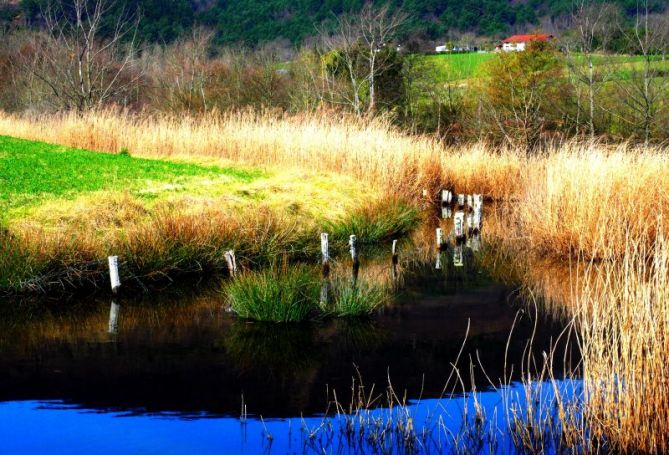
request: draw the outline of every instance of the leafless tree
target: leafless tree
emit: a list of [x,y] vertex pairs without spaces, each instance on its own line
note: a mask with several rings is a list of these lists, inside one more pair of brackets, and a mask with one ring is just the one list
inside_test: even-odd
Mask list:
[[629,69],[629,77],[619,77],[615,79],[622,103],[626,106],[626,110],[619,114],[623,121],[639,131],[646,146],[650,143],[652,132],[669,108],[667,101],[669,94],[669,78],[663,77],[662,70],[659,64],[659,60],[664,58],[669,48],[669,14],[659,15],[651,13],[648,0],[639,0],[633,27],[628,30],[623,29],[624,34],[628,41],[629,45],[642,59],[639,65],[631,65]]
[[[388,53],[383,51],[384,47],[390,45],[407,16],[400,11],[392,11],[388,4],[378,8],[370,2],[365,4],[360,13],[344,15],[337,18],[337,29],[335,33],[326,36],[326,45],[329,50],[337,52],[341,62],[344,66],[350,85],[350,95],[345,96],[346,101],[351,105],[355,113],[360,115],[364,112],[373,113],[377,107],[377,85],[376,78],[386,68]],[[365,101],[362,94],[366,91],[367,96]]]
[[25,62],[30,71],[47,87],[52,96],[53,103],[57,108],[83,110],[97,107],[110,100],[130,91],[139,76],[135,70],[136,34],[139,15],[123,11],[103,33],[104,19],[114,4],[111,0],[72,0],[72,2],[62,2],[50,3],[42,13],[45,29],[34,37],[32,58]]
[[[619,11],[614,5],[588,0],[574,0],[570,26],[574,28],[576,33],[575,52],[570,43],[564,43],[568,58],[567,60],[575,82],[577,92],[580,92],[580,87],[584,86],[587,99],[587,117],[586,122],[590,137],[594,139],[596,131],[595,125],[596,109],[596,101],[600,90],[607,76],[603,71],[595,72],[595,55],[599,52],[604,52],[612,31],[619,22]],[[580,125],[581,105],[581,97],[577,95],[577,126]]]

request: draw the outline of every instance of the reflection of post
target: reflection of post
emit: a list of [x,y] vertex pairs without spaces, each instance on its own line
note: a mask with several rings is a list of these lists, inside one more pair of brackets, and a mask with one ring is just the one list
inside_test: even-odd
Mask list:
[[455,267],[461,267],[464,265],[463,256],[463,247],[461,244],[455,246],[453,254],[453,263]]
[[114,295],[117,295],[121,285],[118,264],[118,256],[109,256],[108,259],[109,270],[111,286],[112,291]]
[[466,215],[467,225],[468,232],[471,233],[475,230],[474,213],[471,213],[471,212]]
[[479,234],[478,232],[471,236],[471,240],[469,244],[473,252],[477,252],[480,251],[481,247],[481,239],[480,232]]
[[444,219],[450,219],[452,215],[452,211],[450,207],[442,207],[441,212],[441,218]]
[[463,211],[457,211],[454,216],[454,234],[457,240],[463,238],[465,234],[464,229],[465,215]]
[[108,326],[108,333],[114,335],[118,333],[118,322],[120,307],[120,305],[113,300],[112,299],[111,303]]
[[330,283],[329,279],[325,278],[324,278],[322,282],[320,297],[320,304],[322,308],[324,308],[328,305],[329,297],[329,293]]
[[465,204],[465,194],[458,194],[458,198],[457,203],[458,201],[458,206],[462,208]]
[[437,270],[441,270],[442,266],[441,262],[441,258],[442,254],[441,251],[438,251],[437,254],[435,268]]
[[466,196],[467,200],[467,204],[468,208],[473,209],[474,206],[473,197],[472,195],[468,195]]
[[329,254],[328,233],[321,233],[321,251],[322,255],[323,275],[327,277],[329,274],[329,263],[330,259]]
[[438,250],[440,250],[443,244],[443,235],[442,230],[441,228],[437,228],[436,231],[436,245]]

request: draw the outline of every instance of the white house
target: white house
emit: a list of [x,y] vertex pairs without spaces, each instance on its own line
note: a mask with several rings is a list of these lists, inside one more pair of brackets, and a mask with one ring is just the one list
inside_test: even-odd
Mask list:
[[526,34],[524,35],[514,35],[502,41],[501,45],[497,45],[497,49],[506,52],[521,51],[525,50],[529,42],[534,41],[550,41],[555,38],[553,35],[543,34]]

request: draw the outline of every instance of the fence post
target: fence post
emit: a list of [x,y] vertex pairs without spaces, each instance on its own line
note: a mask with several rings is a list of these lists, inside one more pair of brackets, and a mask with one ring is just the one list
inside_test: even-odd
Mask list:
[[233,278],[236,274],[237,270],[236,257],[234,251],[235,250],[229,250],[225,252],[224,257],[230,274]]
[[108,259],[109,271],[112,293],[117,296],[121,285],[119,272],[118,261],[118,256],[109,256]]
[[330,265],[329,266],[330,259],[329,252],[328,233],[321,233],[321,251],[322,257],[323,275],[327,277],[329,275]]

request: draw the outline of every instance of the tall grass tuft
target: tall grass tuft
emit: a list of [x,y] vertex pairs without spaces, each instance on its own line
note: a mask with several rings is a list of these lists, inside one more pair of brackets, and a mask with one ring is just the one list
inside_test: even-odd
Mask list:
[[326,222],[325,229],[337,240],[348,240],[350,235],[356,235],[360,243],[370,244],[404,236],[414,230],[420,221],[420,215],[417,209],[404,202],[395,200],[380,200],[369,205],[360,207],[335,221]]
[[319,292],[319,282],[313,271],[305,266],[297,266],[281,270],[273,269],[257,272],[248,272],[231,281],[225,288],[225,292],[229,300],[232,310],[242,318],[260,321],[279,322],[302,322],[313,316],[316,312]]

